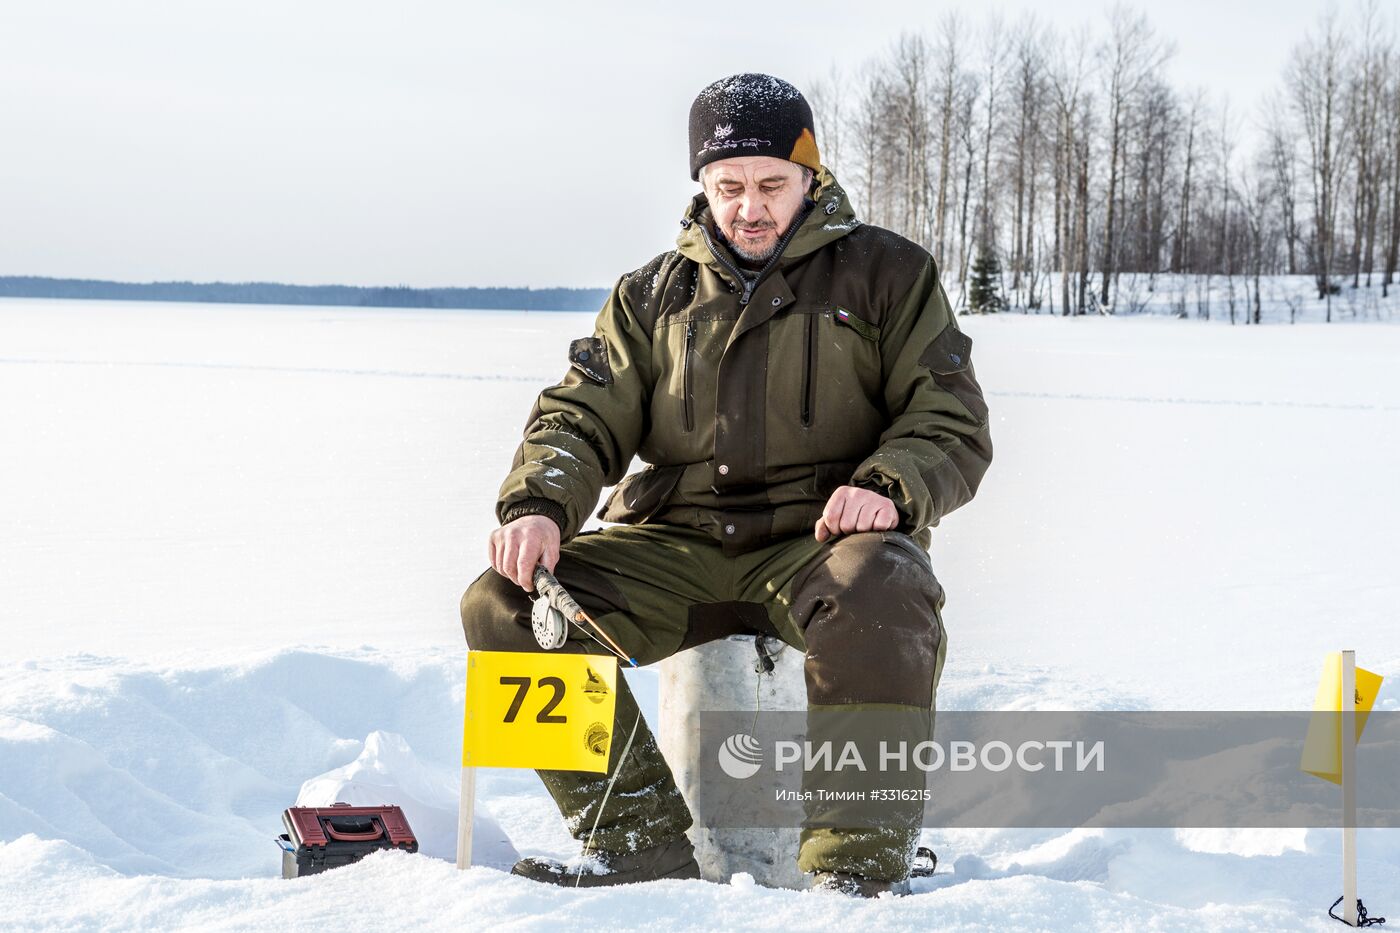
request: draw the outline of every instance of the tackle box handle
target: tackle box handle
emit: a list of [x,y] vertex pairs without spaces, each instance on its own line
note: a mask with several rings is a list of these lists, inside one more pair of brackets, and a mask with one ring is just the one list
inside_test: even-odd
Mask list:
[[[384,835],[384,831],[377,820],[369,819],[370,827],[368,831],[358,832],[337,828],[337,817],[324,817],[322,823],[323,827],[327,835],[334,840],[346,842],[361,842],[377,840]],[[363,819],[350,818],[356,823],[364,823]]]

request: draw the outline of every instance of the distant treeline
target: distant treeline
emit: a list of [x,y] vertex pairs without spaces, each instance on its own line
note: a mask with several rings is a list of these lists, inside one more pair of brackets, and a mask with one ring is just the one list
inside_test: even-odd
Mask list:
[[487,309],[565,311],[596,311],[609,295],[607,289],[553,288],[452,288],[364,287],[337,285],[302,286],[273,283],[207,283],[179,282],[133,283],[97,280],[65,279],[25,276],[0,276],[0,297],[83,299],[368,307],[394,307],[440,309]]
[[[1101,26],[1049,25],[1051,17],[1034,10],[1012,24],[989,12],[978,29],[950,10],[929,33],[904,32],[886,52],[853,69],[842,55],[827,80],[808,85],[822,154],[838,171],[862,218],[907,236],[932,252],[956,304],[993,310],[1000,304],[1069,314],[1130,312],[1129,296],[1119,292],[1122,275],[1186,274],[1205,278],[1249,279],[1245,323],[1260,321],[1262,276],[1308,274],[1330,321],[1333,295],[1378,285],[1383,299],[1400,273],[1400,36],[1394,4],[1378,0],[1319,4],[1318,17],[1289,52],[1273,91],[1254,113],[1232,108],[1224,85],[1211,93],[1186,86],[1169,62],[1174,45],[1156,32],[1146,14],[1119,3],[1109,8]],[[1004,279],[996,305],[973,300],[978,262],[983,283]],[[1267,22],[1272,34],[1299,25],[1295,16]]]

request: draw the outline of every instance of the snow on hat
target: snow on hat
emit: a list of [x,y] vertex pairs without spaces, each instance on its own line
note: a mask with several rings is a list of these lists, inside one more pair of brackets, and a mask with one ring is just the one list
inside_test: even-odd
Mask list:
[[738,157],[769,156],[788,160],[817,171],[821,169],[811,108],[801,93],[788,82],[765,74],[745,73],[721,79],[702,90],[691,106],[689,120],[690,162],[692,179],[698,180],[700,169],[709,162]]

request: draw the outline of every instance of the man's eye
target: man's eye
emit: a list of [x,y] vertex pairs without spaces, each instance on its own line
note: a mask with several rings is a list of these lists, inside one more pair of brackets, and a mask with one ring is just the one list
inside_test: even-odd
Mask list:
[[764,186],[762,189],[763,193],[768,194],[773,194],[777,192],[781,189],[780,184],[779,186]]

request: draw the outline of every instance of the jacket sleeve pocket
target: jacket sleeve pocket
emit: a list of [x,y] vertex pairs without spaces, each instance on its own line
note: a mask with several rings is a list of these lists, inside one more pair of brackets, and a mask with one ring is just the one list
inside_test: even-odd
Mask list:
[[946,376],[965,370],[969,366],[972,343],[971,338],[949,323],[927,348],[918,361],[937,375]]
[[613,380],[610,368],[606,343],[601,337],[589,337],[573,340],[570,345],[569,356],[571,365],[593,381],[602,385],[610,385]]
[[958,399],[978,423],[986,424],[989,411],[981,390],[975,378],[971,364],[972,339],[950,322],[929,345],[919,359],[919,363],[930,370],[937,384]]

